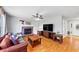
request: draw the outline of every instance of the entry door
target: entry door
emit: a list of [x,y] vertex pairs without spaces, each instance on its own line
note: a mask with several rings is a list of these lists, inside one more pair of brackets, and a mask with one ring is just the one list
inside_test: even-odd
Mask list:
[[75,35],[79,36],[79,21],[71,21],[70,24],[70,33],[71,35]]

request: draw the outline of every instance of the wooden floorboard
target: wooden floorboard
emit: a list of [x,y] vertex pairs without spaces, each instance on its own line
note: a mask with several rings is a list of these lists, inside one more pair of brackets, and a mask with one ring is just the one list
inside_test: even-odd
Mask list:
[[78,52],[79,50],[79,37],[73,36],[66,36],[62,39],[64,40],[62,44],[59,43],[52,40],[48,38],[46,38],[42,36],[41,35],[42,40],[41,38],[41,44],[38,45],[33,48],[29,45],[28,44],[27,51],[30,52]]

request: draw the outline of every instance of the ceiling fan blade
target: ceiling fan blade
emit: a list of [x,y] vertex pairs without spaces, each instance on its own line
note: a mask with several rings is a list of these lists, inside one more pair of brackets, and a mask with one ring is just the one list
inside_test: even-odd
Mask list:
[[37,16],[33,15],[31,16],[35,17]]
[[39,18],[42,19],[43,19],[43,16],[41,14]]
[[31,16],[38,18],[38,15],[40,14],[36,13],[36,14]]
[[36,18],[38,18],[39,14],[37,12],[36,14]]
[[37,15],[32,15],[33,17],[43,19],[43,16],[37,13],[35,14]]

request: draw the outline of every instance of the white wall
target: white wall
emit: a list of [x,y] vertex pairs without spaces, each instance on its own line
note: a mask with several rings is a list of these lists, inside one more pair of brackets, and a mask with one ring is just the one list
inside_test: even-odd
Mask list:
[[[68,26],[69,24],[69,30],[71,33],[71,35],[78,35],[79,37],[79,29],[76,29],[76,25],[79,25],[79,19],[72,19],[71,21],[70,19]],[[72,23],[72,28],[71,26]]]
[[12,16],[7,15],[6,18],[7,18],[6,23],[7,21],[7,32],[16,33],[22,32],[21,31],[21,27],[22,25],[20,21],[18,20],[22,20],[22,19]]
[[[54,26],[53,31],[57,33],[58,32],[62,34],[63,32],[63,28],[62,17],[60,16],[54,16],[56,17],[43,18],[45,19],[38,21],[34,21],[34,19],[31,23],[31,25],[35,26],[34,27],[33,29],[33,33],[35,33],[36,34],[38,30],[43,30],[43,24],[53,24]],[[7,19],[7,32],[18,33],[16,32],[21,32],[21,23],[19,21],[20,19],[16,17],[10,16],[8,14]]]
[[78,35],[79,37],[79,29],[76,29],[76,25],[79,25],[79,20],[77,21],[72,21],[72,27],[73,25],[72,30],[73,28],[72,33],[74,35]]
[[43,24],[53,24],[54,26],[53,31],[57,33],[58,32],[62,34],[63,32],[63,28],[62,24],[63,26],[62,17],[60,16],[54,16],[56,17],[45,18],[47,19],[43,18],[45,19],[38,21],[32,21],[31,24],[34,25],[34,33],[36,34],[38,30],[39,27],[39,30],[43,30]]
[[[63,26],[63,32],[66,36],[67,32],[68,31],[69,31],[71,35],[79,35],[79,30],[76,29],[76,25],[79,24],[79,18],[67,18],[69,19],[64,19]],[[72,23],[72,27],[71,25]]]

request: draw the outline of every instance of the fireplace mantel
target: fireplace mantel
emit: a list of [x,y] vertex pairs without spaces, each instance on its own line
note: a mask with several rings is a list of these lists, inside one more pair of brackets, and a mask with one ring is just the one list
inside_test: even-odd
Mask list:
[[22,27],[33,27],[33,25],[22,25]]

